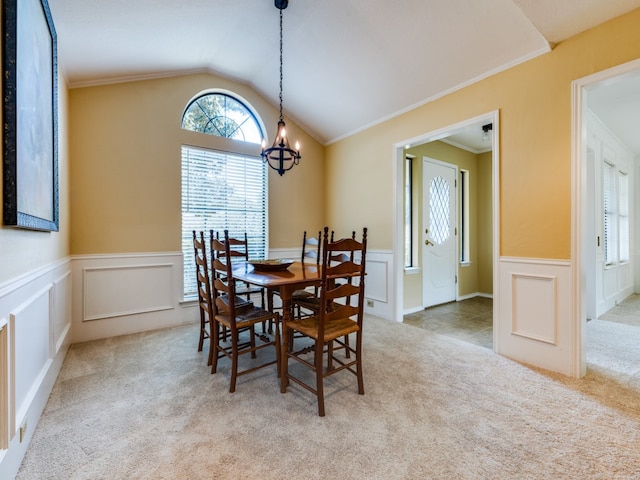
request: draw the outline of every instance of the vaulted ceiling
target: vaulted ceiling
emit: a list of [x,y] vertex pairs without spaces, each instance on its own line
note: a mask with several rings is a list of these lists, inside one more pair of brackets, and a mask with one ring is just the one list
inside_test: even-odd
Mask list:
[[[640,0],[290,0],[284,15],[284,111],[324,145],[494,73],[549,51],[554,44],[640,6]],[[49,0],[58,38],[59,63],[71,87],[194,71],[208,71],[244,82],[277,105],[279,82],[279,11],[270,0]]]

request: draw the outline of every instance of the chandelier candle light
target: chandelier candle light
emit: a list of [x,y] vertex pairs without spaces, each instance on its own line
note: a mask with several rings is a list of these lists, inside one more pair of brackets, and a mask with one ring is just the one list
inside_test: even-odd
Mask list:
[[266,144],[265,140],[262,141],[262,150],[261,155],[264,161],[281,176],[295,165],[299,163],[301,157],[299,149],[299,144],[296,142],[295,150],[290,148],[289,142],[286,135],[286,128],[283,115],[283,110],[282,106],[283,100],[282,88],[283,82],[283,10],[287,8],[288,4],[288,0],[274,0],[275,7],[280,10],[280,80],[279,111],[280,115],[278,123],[277,132],[273,145],[269,148],[265,148]]

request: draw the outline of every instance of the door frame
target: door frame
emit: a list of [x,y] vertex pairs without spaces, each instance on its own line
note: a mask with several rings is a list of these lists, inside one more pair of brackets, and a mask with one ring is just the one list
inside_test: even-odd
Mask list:
[[572,103],[571,114],[572,118],[571,139],[572,200],[571,215],[571,240],[572,248],[571,263],[573,272],[573,304],[575,305],[573,323],[574,362],[573,375],[578,378],[586,375],[586,297],[586,284],[581,278],[589,272],[588,262],[591,260],[588,254],[586,234],[590,212],[588,207],[587,150],[587,88],[597,83],[635,71],[640,70],[640,58],[584,77],[572,82]]
[[[500,180],[499,155],[499,110],[494,110],[475,117],[412,137],[394,143],[392,153],[394,211],[393,216],[394,233],[393,238],[393,266],[394,290],[392,298],[394,303],[393,310],[396,321],[402,322],[404,314],[403,288],[404,268],[403,256],[404,240],[404,217],[403,213],[404,199],[403,169],[404,165],[404,151],[407,146],[426,143],[444,138],[458,130],[477,123],[493,123],[492,148],[492,194],[493,230],[493,305],[499,305],[500,294],[499,285],[500,224],[499,191]],[[499,351],[498,327],[500,322],[499,309],[493,307],[493,345],[495,351]]]
[[[425,183],[426,179],[427,171],[425,164],[429,163],[452,169],[454,173],[453,199],[454,223],[453,231],[457,233],[459,220],[458,213],[458,203],[459,191],[457,186],[458,182],[459,169],[457,165],[426,156],[422,156],[422,177],[421,181],[422,195],[421,194],[422,201],[420,208],[422,223],[422,231],[427,227],[424,222],[425,214],[425,203],[426,187]],[[453,239],[454,243],[454,252],[452,260],[454,266],[455,278],[453,287],[454,291],[454,301],[458,301],[459,295],[458,284],[457,279],[459,275],[459,259],[458,242],[459,236],[456,234]],[[420,233],[419,237],[421,245],[422,267],[422,307],[425,308],[429,306],[425,300],[426,260],[426,249],[423,240],[423,233]]]

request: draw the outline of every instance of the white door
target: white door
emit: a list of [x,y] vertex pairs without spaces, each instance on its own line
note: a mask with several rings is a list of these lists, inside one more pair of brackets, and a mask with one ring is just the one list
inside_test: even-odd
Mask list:
[[457,167],[440,161],[423,157],[423,229],[422,242],[423,276],[423,306],[427,307],[456,300],[457,250],[456,182],[457,174]]

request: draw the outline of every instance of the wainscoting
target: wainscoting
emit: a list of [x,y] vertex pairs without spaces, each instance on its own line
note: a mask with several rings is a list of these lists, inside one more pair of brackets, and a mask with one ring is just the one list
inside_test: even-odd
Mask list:
[[572,376],[576,376],[576,353],[572,276],[571,262],[539,259],[507,258],[502,256],[499,261],[499,295],[495,296],[499,303],[495,308],[499,308],[494,348],[497,353],[519,361]]
[[13,478],[17,471],[61,367],[71,340],[71,300],[72,284],[70,261],[66,259],[20,277],[0,286],[0,478]]
[[198,313],[196,307],[192,302],[183,303],[183,282],[182,278],[183,260],[181,252],[164,252],[159,253],[77,256],[72,260],[73,292],[73,342],[79,342],[182,324],[196,322]]

